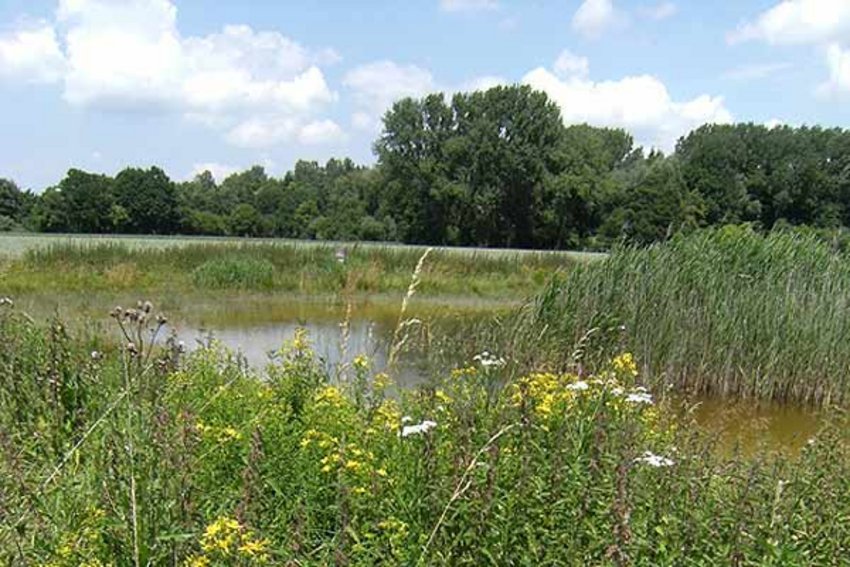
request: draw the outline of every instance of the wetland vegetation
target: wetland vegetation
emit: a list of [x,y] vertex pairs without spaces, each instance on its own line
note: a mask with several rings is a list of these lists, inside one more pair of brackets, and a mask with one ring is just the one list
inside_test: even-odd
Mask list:
[[[65,565],[367,565],[382,564],[839,565],[850,551],[850,442],[844,404],[842,318],[829,308],[842,303],[847,282],[844,256],[818,238],[779,232],[764,237],[744,227],[692,234],[649,249],[625,247],[589,262],[549,254],[496,256],[437,251],[354,248],[339,262],[335,248],[252,245],[191,244],[137,249],[112,243],[47,245],[7,260],[3,282],[32,282],[0,307],[2,479],[0,555],[6,563]],[[336,331],[347,354],[329,365],[309,333],[293,329],[266,364],[250,364],[216,339],[188,350],[167,333],[169,325],[149,303],[112,311],[87,305],[99,328],[76,322],[71,308],[60,318],[27,313],[32,296],[62,289],[77,297],[111,268],[133,261],[138,279],[122,293],[184,291],[182,302],[221,294],[219,306],[253,301],[267,312],[287,269],[297,264],[335,282],[320,303],[339,316]],[[699,407],[689,392],[817,405],[822,409],[818,421],[797,432],[792,451],[756,440],[746,447],[730,445],[706,427],[724,398]],[[386,309],[385,354],[358,352],[350,280],[365,266],[378,274],[376,288],[395,298],[395,307]],[[421,306],[455,296],[464,280],[489,282],[490,299],[504,299],[529,288],[530,300],[451,328]],[[243,258],[249,279],[208,288],[197,271]],[[419,380],[405,384],[404,364],[420,348]],[[256,285],[254,262],[271,266],[273,286]],[[523,277],[515,289],[495,280]],[[742,427],[754,430],[753,414],[744,414]],[[432,282],[455,270],[447,285]]]

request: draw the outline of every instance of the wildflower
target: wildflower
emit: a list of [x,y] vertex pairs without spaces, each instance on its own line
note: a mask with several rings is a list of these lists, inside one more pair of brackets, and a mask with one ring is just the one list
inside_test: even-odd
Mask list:
[[576,382],[569,384],[564,388],[572,391],[583,391],[589,389],[589,384],[586,382],[581,380]]
[[349,459],[349,460],[345,462],[345,467],[347,470],[356,471],[360,470],[362,466],[361,462],[353,459]]
[[385,468],[379,468],[375,470],[375,474],[378,476],[386,478],[388,474]]
[[392,383],[392,381],[388,374],[382,372],[375,375],[373,381],[374,388],[377,390],[383,390],[389,387]]
[[401,437],[407,437],[411,435],[416,435],[426,433],[432,429],[437,427],[437,423],[429,420],[425,420],[419,424],[408,426],[404,426],[400,434]]
[[207,556],[203,555],[197,555],[189,558],[186,564],[189,567],[210,567],[210,560]]
[[0,298],[0,306],[1,306],[7,305],[11,307],[15,304],[14,303],[12,299],[8,297],[2,297],[4,298]]
[[506,360],[502,357],[495,357],[497,356],[486,351],[485,351],[480,354],[474,356],[473,360],[478,362],[483,368],[492,368],[490,367],[500,368],[506,365]]
[[437,400],[444,404],[451,403],[452,399],[441,389],[437,389],[435,392],[435,396]]
[[92,360],[96,361],[101,359],[102,355],[99,351],[95,350],[93,350],[90,355]]
[[634,463],[642,463],[654,467],[668,467],[674,465],[674,461],[666,457],[656,455],[649,451],[646,451],[642,456],[635,459]]
[[637,387],[630,393],[626,396],[625,401],[636,404],[653,404],[652,395],[643,387]]
[[325,405],[339,408],[345,404],[345,399],[341,391],[336,386],[324,386],[316,395],[315,400],[318,405]]
[[309,338],[308,332],[304,328],[300,328],[296,330],[296,331],[291,343],[292,348],[297,351],[305,351],[310,347]]
[[413,419],[411,416],[407,415],[406,415],[401,418],[401,422],[402,424],[409,423],[413,421]]
[[637,365],[632,354],[628,352],[625,352],[612,360],[612,366],[617,373],[633,377],[637,377],[638,373]]
[[403,423],[403,418],[401,417],[401,413],[395,401],[391,400],[385,400],[376,408],[373,420],[375,425],[387,430],[396,430],[400,419]]
[[358,371],[364,371],[368,370],[370,362],[367,356],[361,354],[355,357],[352,362],[353,367]]
[[268,540],[263,539],[261,540],[257,540],[249,537],[245,539],[238,549],[238,551],[244,555],[252,557],[263,555],[268,547]]
[[228,554],[231,550],[236,542],[236,538],[241,528],[239,523],[234,519],[224,517],[220,517],[207,527],[201,539],[201,546],[204,551],[209,552],[218,552]]

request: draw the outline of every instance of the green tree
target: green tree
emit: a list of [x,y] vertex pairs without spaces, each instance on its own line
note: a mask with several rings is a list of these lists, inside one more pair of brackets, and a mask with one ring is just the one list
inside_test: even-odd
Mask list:
[[115,177],[115,191],[116,201],[126,212],[128,219],[126,223],[121,229],[131,233],[152,234],[173,234],[179,226],[180,215],[178,204],[176,186],[159,167],[152,167],[148,169],[126,168]]
[[110,214],[111,209],[115,202],[113,191],[113,180],[105,175],[88,173],[77,169],[71,169],[58,186],[64,211],[66,230],[77,233],[106,233],[114,231],[114,227]]

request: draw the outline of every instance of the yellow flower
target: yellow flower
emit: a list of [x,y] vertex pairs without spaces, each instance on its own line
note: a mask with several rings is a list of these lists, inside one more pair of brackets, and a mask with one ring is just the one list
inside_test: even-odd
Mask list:
[[390,431],[398,429],[402,416],[397,404],[394,400],[385,400],[377,407],[372,421],[379,427]]
[[388,374],[382,372],[375,375],[373,383],[375,390],[383,390],[389,387],[392,383],[392,381]]
[[203,555],[196,555],[189,558],[186,563],[187,567],[207,567],[211,564],[209,558]]
[[626,352],[613,359],[612,364],[615,371],[619,374],[633,378],[638,375],[637,365],[632,354],[630,352]]
[[247,538],[238,549],[239,552],[245,555],[252,557],[260,556],[264,554],[268,546],[268,541],[264,539],[262,540],[256,540],[251,538]]
[[444,404],[449,404],[453,400],[441,389],[437,389],[435,392],[435,396],[438,401]]
[[355,357],[352,362],[353,367],[358,371],[365,371],[369,369],[370,362],[367,356],[361,354]]
[[362,464],[361,462],[356,460],[351,459],[345,462],[345,468],[352,471],[357,471],[361,469],[362,468]]
[[379,468],[375,470],[375,474],[381,477],[386,477],[388,473],[387,472],[385,468]]
[[309,337],[307,330],[303,328],[298,328],[295,332],[294,338],[292,339],[291,344],[292,349],[298,351],[304,351],[310,348]]
[[334,407],[338,408],[344,406],[346,402],[345,398],[341,391],[337,387],[328,385],[321,389],[316,395],[315,400],[317,405]]

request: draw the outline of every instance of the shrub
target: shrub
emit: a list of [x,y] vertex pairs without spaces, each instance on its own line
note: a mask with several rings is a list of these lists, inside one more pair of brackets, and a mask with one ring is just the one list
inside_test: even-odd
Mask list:
[[234,256],[206,261],[193,271],[193,279],[196,286],[204,288],[219,289],[250,289],[257,290],[270,289],[274,286],[275,267],[269,260],[247,256]]

